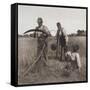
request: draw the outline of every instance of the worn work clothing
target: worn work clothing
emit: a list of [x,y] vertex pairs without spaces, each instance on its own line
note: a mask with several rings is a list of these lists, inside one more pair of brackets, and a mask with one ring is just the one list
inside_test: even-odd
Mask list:
[[[45,46],[45,48],[44,48],[42,56],[41,55],[40,59],[44,58],[46,61],[48,59],[47,54],[48,48],[48,44],[47,37],[48,36],[44,35],[45,34],[41,32],[37,32],[38,40],[37,54],[38,56],[42,50],[43,46]],[[50,33],[48,29],[45,25],[40,26],[42,27],[36,27],[36,29],[41,30],[45,32],[49,35]]]
[[[61,30],[57,30],[56,39],[57,37],[57,43],[58,43],[64,45],[64,42],[66,45],[68,42],[68,37],[65,31],[65,29],[64,31],[62,27]],[[63,44],[62,44],[62,43],[63,43]]]
[[[65,29],[64,31],[62,27],[60,30],[58,28],[56,35],[57,40],[57,44],[56,57],[62,57],[60,58],[61,60],[64,59],[65,50],[64,52],[64,50],[66,46],[68,43],[68,37],[65,31]],[[61,52],[61,56],[60,54]]]
[[75,52],[73,52],[71,57],[72,59],[73,65],[77,64],[78,68],[81,68],[81,62],[79,53]]
[[[45,25],[40,26],[42,27],[36,27],[36,29],[41,30],[45,32],[49,35],[50,35],[50,33],[48,29]],[[38,36],[39,38],[42,33],[43,32],[41,32],[37,32]]]

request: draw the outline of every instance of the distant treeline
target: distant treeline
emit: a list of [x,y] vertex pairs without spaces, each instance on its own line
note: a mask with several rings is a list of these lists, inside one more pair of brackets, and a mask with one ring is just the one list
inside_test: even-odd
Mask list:
[[77,30],[77,33],[73,33],[68,35],[69,36],[86,36],[86,31],[82,30]]

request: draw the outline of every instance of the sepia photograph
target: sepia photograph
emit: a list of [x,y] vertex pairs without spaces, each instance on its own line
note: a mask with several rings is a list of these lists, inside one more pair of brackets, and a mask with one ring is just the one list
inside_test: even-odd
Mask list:
[[25,85],[44,84],[66,83],[79,82],[83,82],[87,81],[87,8],[83,7],[79,7],[57,6],[51,6],[45,5],[47,6],[40,5],[42,6],[36,5],[24,5],[20,4],[22,5],[18,5],[18,66],[18,85]]

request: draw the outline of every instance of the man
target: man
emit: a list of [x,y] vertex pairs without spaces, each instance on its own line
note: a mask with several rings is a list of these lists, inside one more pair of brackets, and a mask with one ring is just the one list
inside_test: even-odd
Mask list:
[[[56,36],[57,40],[57,44],[56,57],[60,57],[59,56],[62,58],[60,58],[62,61],[63,57],[62,55],[64,55],[64,50],[66,46],[68,43],[68,39],[67,35],[61,26],[61,23],[59,21],[57,24],[57,32]],[[61,57],[60,55],[60,45],[61,46]]]
[[[42,56],[43,56],[46,61],[47,59],[47,53],[48,43],[47,38],[48,38],[45,34],[41,32],[37,32],[36,35],[38,38],[38,44],[37,51],[37,55],[39,55],[43,48],[44,45],[46,47],[44,48]],[[37,20],[38,27],[37,25],[36,29],[38,30],[42,30],[43,31],[48,35],[50,35],[50,33],[48,29],[44,24],[43,26],[43,20],[40,16]],[[41,60],[41,57],[40,58]]]

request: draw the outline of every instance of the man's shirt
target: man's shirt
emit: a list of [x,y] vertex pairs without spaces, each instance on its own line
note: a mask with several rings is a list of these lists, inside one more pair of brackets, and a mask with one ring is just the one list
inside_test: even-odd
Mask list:
[[[45,25],[40,26],[42,27],[36,27],[36,29],[41,30],[45,32],[49,35],[50,35],[50,33],[48,29]],[[39,37],[42,33],[43,32],[37,32],[37,33]]]
[[63,31],[63,35],[65,36],[66,43],[68,43],[68,37],[64,29],[62,28],[61,27],[62,31],[62,33],[60,29],[60,32],[58,29],[57,32],[57,36],[56,34],[57,38],[58,39],[62,34]]

